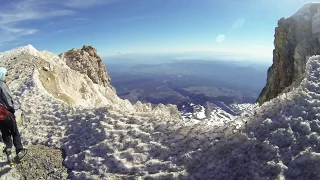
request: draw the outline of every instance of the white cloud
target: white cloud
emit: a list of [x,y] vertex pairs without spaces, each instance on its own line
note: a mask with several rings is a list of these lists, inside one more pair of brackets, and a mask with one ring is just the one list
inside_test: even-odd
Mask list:
[[4,26],[0,28],[6,31],[6,32],[13,33],[17,33],[22,35],[26,35],[33,34],[37,32],[37,30],[33,29],[22,29],[11,27],[7,27]]
[[17,4],[9,6],[10,7],[2,8],[0,10],[0,25],[12,23],[15,23],[23,21],[32,20],[43,19],[62,16],[72,15],[76,13],[75,11],[67,9],[53,8],[51,6],[53,3],[49,1],[45,1],[45,2],[37,0],[27,0]]
[[28,35],[30,35],[34,34],[39,30],[35,29],[28,29],[18,28],[7,25],[6,26],[2,25],[0,29],[0,45],[5,44],[3,43],[14,41],[21,37]]
[[67,32],[74,31],[77,29],[62,29],[54,31],[54,32],[59,33]]
[[68,7],[75,8],[86,8],[99,5],[108,4],[119,1],[120,0],[66,0],[65,2],[64,0],[64,5]]
[[[97,5],[108,4],[119,0],[90,0],[86,1],[78,0],[67,0],[63,1],[49,0],[20,0],[17,2],[7,3],[0,6],[0,44],[12,41],[16,41],[20,39],[24,36],[34,34],[39,31],[38,28],[23,28],[21,24],[29,21],[49,19],[51,18],[69,16],[77,14],[76,8],[89,8]],[[80,20],[83,18],[76,17]]]
[[84,21],[89,19],[87,18],[77,18],[73,19],[73,21]]
[[224,41],[225,39],[225,35],[223,34],[219,34],[216,38],[216,42],[220,43]]
[[75,14],[75,11],[70,10],[66,9],[54,9],[50,8],[50,1],[45,1],[47,2],[36,0],[27,0],[21,2],[17,4],[12,4],[8,6],[0,8],[0,44],[7,43],[5,42],[15,41],[19,39],[24,36],[29,35],[35,34],[39,30],[34,28],[22,28],[20,24],[27,21],[44,19],[49,18],[62,16],[71,15]]

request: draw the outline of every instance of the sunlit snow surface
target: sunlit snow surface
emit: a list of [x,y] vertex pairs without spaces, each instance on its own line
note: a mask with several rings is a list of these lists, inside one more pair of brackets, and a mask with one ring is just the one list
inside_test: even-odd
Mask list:
[[[232,115],[229,113],[225,111],[220,107],[215,105],[209,111],[207,107],[201,105],[190,103],[189,105],[193,108],[193,112],[185,111],[186,110],[181,110],[181,114],[184,120],[187,121],[191,121],[195,123],[201,122],[202,121],[206,121],[219,126],[224,126],[226,123],[235,121],[233,120],[239,116],[247,116],[252,113],[253,108],[257,107],[257,105],[248,103],[242,104],[231,104],[229,107],[225,105],[225,108],[228,107],[230,111],[231,111],[238,115]],[[185,107],[184,105],[183,108]]]
[[[21,129],[23,140],[32,143],[39,143],[59,148],[63,148],[66,152],[65,164],[70,168],[69,179],[197,179],[320,179],[320,140],[319,136],[320,128],[319,116],[320,112],[320,88],[319,84],[320,74],[320,56],[310,58],[307,64],[306,77],[298,88],[289,93],[265,103],[259,108],[254,108],[251,113],[237,117],[224,123],[213,123],[209,120],[204,119],[197,122],[184,120],[172,117],[173,109],[160,106],[151,111],[147,106],[141,104],[133,107],[136,109],[108,106],[101,108],[92,108],[77,106],[71,107],[57,100],[44,89],[38,78],[38,70],[32,68],[21,62],[11,63],[0,54],[0,63],[15,68],[10,70],[10,76],[15,77],[9,84],[16,97],[20,106],[24,112],[25,122]],[[9,179],[15,169],[3,174],[2,179]],[[0,167],[1,171],[5,167]]]

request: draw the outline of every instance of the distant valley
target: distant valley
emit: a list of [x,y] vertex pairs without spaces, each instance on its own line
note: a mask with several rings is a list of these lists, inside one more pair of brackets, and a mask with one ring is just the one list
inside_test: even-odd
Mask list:
[[268,65],[258,64],[254,65],[246,64],[240,62],[222,61],[188,60],[176,61],[154,64],[141,64],[118,62],[106,62],[107,71],[112,80],[111,84],[116,88],[118,96],[124,99],[127,99],[134,103],[138,101],[145,102],[149,102],[153,104],[176,104],[180,110],[187,104],[193,103],[205,106],[210,102],[219,106],[243,103],[255,103],[258,96],[264,86],[266,81]]

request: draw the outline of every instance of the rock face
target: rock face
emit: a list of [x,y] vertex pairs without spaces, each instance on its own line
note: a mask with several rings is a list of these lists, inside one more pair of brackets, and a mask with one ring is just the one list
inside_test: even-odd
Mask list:
[[101,85],[105,87],[110,87],[110,82],[111,80],[109,76],[107,75],[106,68],[102,60],[98,54],[96,49],[94,47],[85,45],[81,48],[83,49],[78,49],[74,48],[66,52],[60,54],[59,56],[66,61],[66,64],[72,69],[80,72],[80,73],[88,75],[89,78],[95,83]]
[[310,3],[305,5],[296,13],[292,16],[286,19],[282,17],[278,22],[278,26],[275,30],[275,37],[274,44],[275,48],[273,51],[273,64],[268,70],[267,83],[260,94],[257,101],[260,105],[265,102],[277,96],[285,89],[300,79],[299,77],[304,74],[306,66],[306,62],[309,57],[320,53],[319,36],[320,38],[320,3]]

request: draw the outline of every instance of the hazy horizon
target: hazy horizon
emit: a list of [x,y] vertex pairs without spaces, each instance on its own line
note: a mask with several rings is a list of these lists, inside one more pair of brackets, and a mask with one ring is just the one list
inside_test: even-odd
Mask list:
[[250,65],[254,64],[257,65],[268,66],[272,65],[272,57],[264,59],[257,57],[244,56],[240,56],[237,54],[220,53],[202,52],[185,52],[180,53],[156,53],[140,54],[136,53],[128,54],[113,55],[101,57],[105,63],[110,64],[121,64],[125,63],[132,64],[158,64],[175,62],[182,61],[221,61],[235,63],[242,63],[245,65]]

